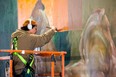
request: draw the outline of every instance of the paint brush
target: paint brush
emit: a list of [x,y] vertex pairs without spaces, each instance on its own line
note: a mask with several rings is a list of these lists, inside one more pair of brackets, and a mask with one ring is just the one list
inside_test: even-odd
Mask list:
[[[56,28],[57,29],[55,30],[59,32],[68,31],[68,27],[64,27],[60,29]],[[47,26],[45,27],[51,29],[51,27],[49,26]]]

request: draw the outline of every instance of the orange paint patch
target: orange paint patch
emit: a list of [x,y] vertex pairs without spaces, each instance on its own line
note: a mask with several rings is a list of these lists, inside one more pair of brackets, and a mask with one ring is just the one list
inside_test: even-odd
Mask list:
[[58,29],[59,32],[68,31],[69,29],[69,27],[67,26],[63,26],[65,27],[59,28]]
[[68,27],[68,0],[42,0],[42,1],[45,6],[45,11],[47,15],[50,25],[52,25],[56,27],[62,31],[64,30],[62,29],[66,30],[70,29]]
[[82,29],[82,1],[80,0],[70,0],[72,1],[68,0],[42,0],[42,1],[45,6],[45,11],[49,21],[50,25],[52,25],[58,28],[59,29],[61,30],[59,31],[63,31],[64,28],[64,32],[66,30],[78,30]]
[[20,28],[25,20],[29,18],[31,15],[31,13],[37,1],[38,0],[18,0],[18,28]]

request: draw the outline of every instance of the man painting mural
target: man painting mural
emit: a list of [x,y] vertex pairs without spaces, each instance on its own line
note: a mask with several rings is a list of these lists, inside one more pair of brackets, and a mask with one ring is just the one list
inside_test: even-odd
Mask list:
[[[24,22],[22,27],[20,28],[22,29],[19,29],[12,33],[11,37],[12,39],[11,38],[13,46],[13,48],[11,49],[16,50],[33,50],[37,47],[42,46],[49,42],[55,33],[56,31],[56,29],[53,25],[50,30],[49,30],[43,34],[42,35],[38,35],[36,34],[37,30],[37,25],[36,21],[32,19],[29,19]],[[14,53],[13,54],[13,70],[14,68],[13,76],[16,77],[35,77],[34,74],[35,76],[35,71],[34,58],[33,54],[20,54],[16,52]]]

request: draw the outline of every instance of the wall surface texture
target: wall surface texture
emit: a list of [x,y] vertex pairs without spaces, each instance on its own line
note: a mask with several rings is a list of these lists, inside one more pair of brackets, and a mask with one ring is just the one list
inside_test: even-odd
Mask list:
[[[0,49],[10,49],[10,41],[11,33],[16,30],[17,26],[17,0],[0,0]],[[4,73],[5,69],[4,70],[7,61],[0,61],[0,77],[5,77]],[[0,53],[0,56],[7,55],[6,53]]]

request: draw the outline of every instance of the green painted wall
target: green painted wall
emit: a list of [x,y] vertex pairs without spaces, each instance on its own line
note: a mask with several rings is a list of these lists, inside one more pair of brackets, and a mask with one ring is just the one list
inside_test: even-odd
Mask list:
[[[10,49],[10,41],[11,33],[15,31],[17,27],[17,0],[0,0],[0,49]],[[0,61],[0,77],[5,77],[4,74],[5,63],[8,61]],[[7,55],[7,53],[0,53],[0,56],[5,55]]]
[[10,47],[10,36],[13,31],[15,31],[15,30],[17,27],[17,0],[0,0],[0,49],[9,49]]
[[65,56],[65,65],[67,65],[70,61],[70,53],[71,49],[69,43],[67,39],[67,36],[69,31],[64,31],[66,32],[57,32],[54,36],[53,41],[55,45],[57,51],[66,51],[67,53]]

